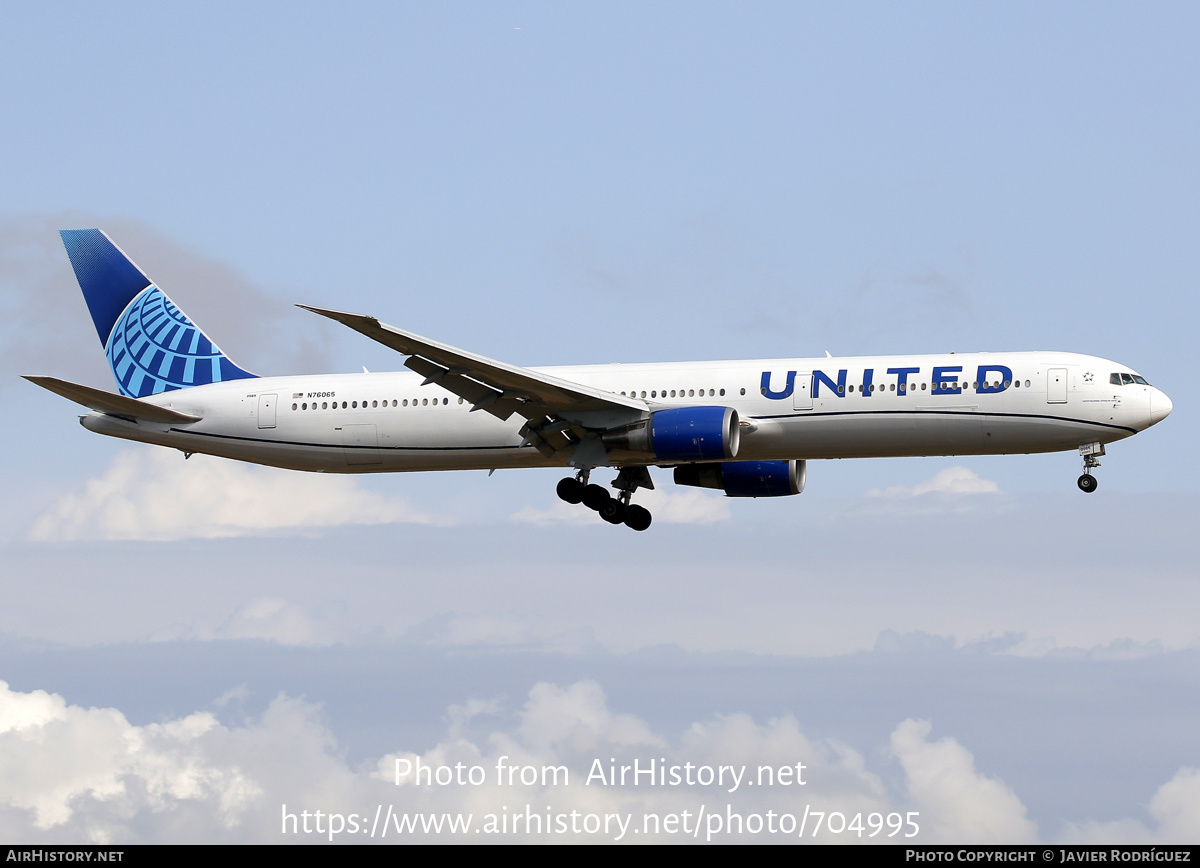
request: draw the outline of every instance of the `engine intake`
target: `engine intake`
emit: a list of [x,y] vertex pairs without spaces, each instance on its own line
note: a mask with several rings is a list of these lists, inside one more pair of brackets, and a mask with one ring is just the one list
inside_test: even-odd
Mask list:
[[626,427],[606,432],[601,436],[606,449],[631,452],[652,457],[660,461],[719,461],[736,457],[740,442],[740,421],[736,410],[726,407],[704,406],[666,409],[652,413],[649,419]]

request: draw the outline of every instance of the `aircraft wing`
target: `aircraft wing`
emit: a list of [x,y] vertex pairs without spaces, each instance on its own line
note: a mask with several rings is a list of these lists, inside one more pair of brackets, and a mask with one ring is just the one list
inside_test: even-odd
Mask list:
[[94,411],[136,422],[141,421],[166,424],[195,422],[203,418],[152,404],[136,399],[73,383],[56,378],[39,376],[24,376],[29,381]]
[[373,317],[301,305],[297,306],[339,322],[407,356],[405,366],[426,377],[425,384],[434,383],[472,403],[472,410],[483,410],[503,420],[515,413],[530,420],[522,434],[542,448],[530,432],[552,427],[559,431],[571,428],[606,427],[640,419],[648,408],[642,401],[487,358],[383,324]]

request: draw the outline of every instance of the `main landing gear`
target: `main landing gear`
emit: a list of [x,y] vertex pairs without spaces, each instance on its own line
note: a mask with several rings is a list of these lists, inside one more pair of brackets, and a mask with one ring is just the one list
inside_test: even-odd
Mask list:
[[612,497],[601,485],[589,484],[590,470],[579,471],[575,477],[564,478],[558,483],[556,491],[560,499],[573,504],[581,503],[599,513],[600,517],[610,524],[624,524],[636,531],[644,531],[650,526],[652,519],[651,513],[643,507],[630,503],[631,496],[638,487],[654,488],[646,468],[623,468],[611,485],[618,490],[618,496]]
[[1098,486],[1098,482],[1091,472],[1093,468],[1100,466],[1099,456],[1105,455],[1105,449],[1103,443],[1095,442],[1080,446],[1079,451],[1084,461],[1084,473],[1077,479],[1077,484],[1081,491],[1088,493],[1094,492]]

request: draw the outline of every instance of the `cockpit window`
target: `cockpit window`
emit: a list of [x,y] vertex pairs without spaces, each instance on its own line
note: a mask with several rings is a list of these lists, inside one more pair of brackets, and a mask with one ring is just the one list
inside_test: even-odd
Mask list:
[[1126,385],[1137,384],[1150,386],[1149,382],[1139,375],[1126,373],[1112,373],[1110,376],[1110,384],[1117,385]]
[[1134,380],[1133,376],[1129,374],[1122,374],[1122,384],[1133,384]]
[[1111,373],[1110,376],[1110,384],[1117,385],[1122,385],[1121,375],[1118,373]]
[[1133,377],[1133,381],[1138,384],[1146,385],[1150,385],[1147,380],[1142,377],[1138,375],[1134,374]]

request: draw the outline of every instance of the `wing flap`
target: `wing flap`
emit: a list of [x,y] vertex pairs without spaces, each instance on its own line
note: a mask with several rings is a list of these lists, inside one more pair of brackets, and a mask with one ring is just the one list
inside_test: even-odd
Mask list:
[[38,376],[24,376],[28,381],[97,412],[137,422],[141,421],[166,424],[177,423],[187,423],[199,421],[201,417],[158,406],[144,401],[65,381],[57,378]]
[[440,365],[420,356],[413,355],[404,362],[405,366],[426,377],[425,384],[435,383],[455,394],[472,404],[472,411],[482,409],[502,420],[507,420],[519,407],[518,402],[501,391],[464,375],[465,371]]

